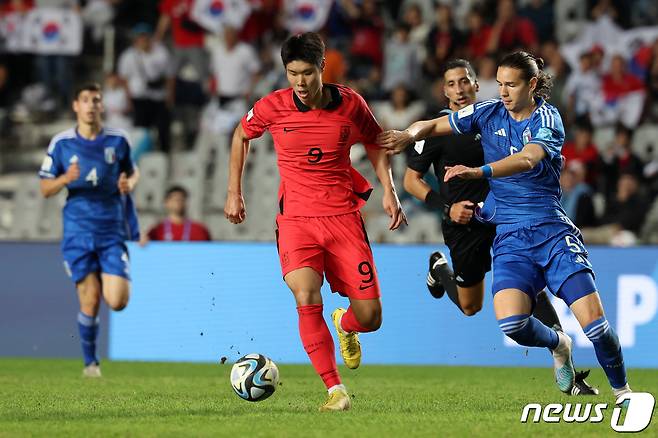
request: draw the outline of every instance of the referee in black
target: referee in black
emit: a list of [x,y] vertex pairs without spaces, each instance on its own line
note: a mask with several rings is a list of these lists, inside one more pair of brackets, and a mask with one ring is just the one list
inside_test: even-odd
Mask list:
[[[483,203],[489,191],[487,179],[464,180],[456,178],[444,184],[443,179],[446,166],[464,165],[470,167],[479,167],[485,164],[479,134],[455,135],[449,136],[431,137],[408,148],[407,169],[404,178],[404,187],[412,195],[432,208],[444,210],[442,229],[445,242],[449,249],[454,269],[454,274],[443,254],[437,251],[430,255],[427,282],[428,289],[435,298],[440,298],[446,293],[454,304],[467,316],[475,315],[482,308],[484,293],[484,276],[492,268],[490,251],[495,235],[495,225],[477,220],[474,216],[475,209]],[[453,59],[446,64],[444,72],[444,92],[450,104],[440,112],[446,115],[475,103],[478,86],[475,71],[469,62],[463,59]],[[544,290],[537,297],[537,302],[533,314],[545,325],[561,329],[559,319]],[[591,387],[583,380],[590,372],[578,372],[573,394],[598,394],[598,390]],[[432,165],[440,186],[439,192],[435,191],[422,179]]]

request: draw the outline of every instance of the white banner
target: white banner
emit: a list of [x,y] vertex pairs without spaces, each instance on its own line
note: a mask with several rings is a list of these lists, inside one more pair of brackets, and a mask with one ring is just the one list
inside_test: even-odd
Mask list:
[[578,69],[580,55],[599,45],[604,51],[604,71],[609,67],[609,61],[612,56],[618,54],[627,59],[633,56],[640,46],[652,44],[658,37],[658,26],[643,27],[622,31],[609,17],[605,16],[597,21],[586,25],[577,39],[560,47],[560,51],[562,55],[572,69]]
[[78,55],[82,52],[83,37],[82,33],[83,27],[80,15],[75,11],[51,8],[36,8],[27,13],[24,20],[22,34],[23,42],[22,46],[26,52],[47,55]]
[[331,8],[333,0],[285,0],[284,8],[285,14],[285,26],[291,33],[295,34],[305,32],[312,32],[319,31],[325,24]]
[[0,17],[0,49],[15,53],[24,51],[23,43],[24,39],[23,38],[24,28],[23,24],[24,18],[24,14],[17,12],[13,12]]
[[220,33],[225,25],[229,25],[239,30],[241,29],[251,13],[251,8],[250,3],[246,0],[195,0],[190,13],[190,18],[207,30],[214,33]]

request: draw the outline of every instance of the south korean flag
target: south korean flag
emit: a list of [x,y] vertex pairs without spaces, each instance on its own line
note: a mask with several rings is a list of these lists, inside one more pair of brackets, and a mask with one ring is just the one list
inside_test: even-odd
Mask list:
[[325,25],[334,0],[285,0],[284,6],[285,16],[285,27],[293,34],[308,32],[315,32],[320,30]]
[[82,50],[82,21],[80,16],[76,11],[54,8],[37,8],[30,11],[25,17],[23,33],[23,44],[27,52],[48,55],[79,55]]
[[237,29],[241,29],[251,13],[251,6],[249,1],[245,0],[195,0],[190,13],[190,18],[196,22],[206,30],[213,33],[221,33],[225,24]]

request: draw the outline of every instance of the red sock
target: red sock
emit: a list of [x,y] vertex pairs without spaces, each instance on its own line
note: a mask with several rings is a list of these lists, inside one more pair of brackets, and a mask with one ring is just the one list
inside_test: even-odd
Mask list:
[[341,328],[348,333],[355,332],[363,333],[375,331],[362,325],[358,321],[353,311],[351,305],[341,319]]
[[299,318],[299,331],[303,346],[309,357],[313,366],[322,379],[327,388],[340,384],[341,382],[337,369],[335,357],[335,349],[333,340],[322,314],[323,308],[321,304],[297,307]]

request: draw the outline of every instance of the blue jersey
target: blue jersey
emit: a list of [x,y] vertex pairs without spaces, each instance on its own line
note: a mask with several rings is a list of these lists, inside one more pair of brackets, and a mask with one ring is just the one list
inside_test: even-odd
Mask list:
[[449,119],[453,132],[460,134],[480,132],[485,163],[491,163],[502,159],[523,149],[526,144],[531,143],[540,145],[546,153],[546,157],[532,170],[506,177],[489,179],[490,187],[495,203],[495,211],[491,220],[497,224],[514,224],[556,219],[564,221],[567,217],[560,203],[561,192],[559,181],[562,163],[561,150],[565,135],[561,118],[556,108],[541,99],[536,99],[537,107],[527,120],[515,121],[510,115],[500,99],[493,99],[470,105],[450,115]]
[[130,153],[130,146],[126,133],[119,129],[104,128],[94,140],[85,139],[79,135],[75,127],[55,135],[51,141],[39,173],[41,179],[53,179],[65,173],[72,162],[77,162],[80,168],[80,178],[67,185],[68,195],[63,212],[64,237],[84,234],[109,235],[125,240],[131,239],[130,230],[131,222],[135,220],[133,207],[131,202],[126,203],[126,197],[121,195],[118,188],[119,173],[125,172],[129,177],[134,171],[134,165]]

